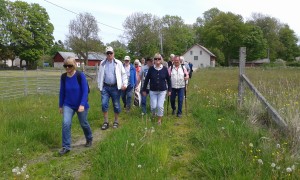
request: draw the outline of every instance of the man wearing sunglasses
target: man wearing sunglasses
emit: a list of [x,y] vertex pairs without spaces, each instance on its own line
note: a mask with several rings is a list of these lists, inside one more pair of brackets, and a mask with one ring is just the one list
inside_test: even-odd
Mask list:
[[119,124],[118,119],[119,113],[121,112],[120,99],[121,94],[121,90],[126,90],[128,84],[128,80],[126,72],[121,61],[114,58],[114,51],[112,47],[108,46],[107,48],[106,46],[106,56],[107,54],[106,60],[102,61],[99,67],[98,76],[97,83],[98,81],[98,87],[100,90],[101,94],[102,106],[102,110],[104,118],[104,122],[101,128],[103,130],[105,130],[109,128],[108,114],[109,100],[111,98],[113,103],[114,111],[115,114],[114,119],[113,128],[118,128]]

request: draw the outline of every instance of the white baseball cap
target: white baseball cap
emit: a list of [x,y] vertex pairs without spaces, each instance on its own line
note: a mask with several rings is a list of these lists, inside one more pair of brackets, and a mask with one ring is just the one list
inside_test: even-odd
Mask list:
[[109,47],[106,47],[106,53],[109,52],[114,52],[112,47],[111,46],[107,46]]
[[129,56],[125,56],[124,59],[125,60],[129,60],[130,62],[130,57]]

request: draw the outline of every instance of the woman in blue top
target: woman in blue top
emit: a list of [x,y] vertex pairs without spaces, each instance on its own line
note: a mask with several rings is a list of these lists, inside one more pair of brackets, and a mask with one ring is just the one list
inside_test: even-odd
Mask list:
[[63,155],[69,152],[71,148],[71,132],[72,118],[76,111],[81,126],[83,130],[86,140],[85,147],[90,147],[92,144],[92,138],[93,140],[91,129],[87,119],[88,110],[89,106],[88,101],[88,86],[86,78],[84,74],[76,71],[76,62],[74,57],[69,57],[64,60],[64,68],[66,69],[66,73],[62,74],[60,82],[59,107],[60,114],[63,114],[62,131],[62,148],[59,152],[60,155]]

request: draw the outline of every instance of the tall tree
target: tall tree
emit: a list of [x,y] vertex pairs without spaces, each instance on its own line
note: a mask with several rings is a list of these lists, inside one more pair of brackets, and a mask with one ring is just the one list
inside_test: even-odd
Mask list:
[[157,52],[159,52],[159,44],[160,40],[159,37],[160,23],[159,18],[151,14],[137,13],[133,13],[132,15],[128,16],[125,20],[123,24],[123,26],[125,30],[125,35],[129,43],[128,44],[128,48],[130,52],[131,56],[140,58],[138,57],[152,56]]
[[1,33],[0,40],[0,60],[5,60],[13,57],[11,57],[13,53],[9,47],[10,33],[7,28],[7,23],[9,22],[10,16],[10,15],[7,8],[8,8],[8,2],[4,0],[0,0],[0,15],[1,13],[0,20],[0,35]]
[[267,57],[267,40],[264,38],[262,30],[257,26],[247,23],[245,24],[246,30],[243,36],[243,43],[244,45],[247,49],[247,61],[262,59]]
[[294,31],[290,29],[288,25],[284,25],[279,31],[279,39],[281,43],[282,43],[284,47],[282,50],[283,51],[278,52],[278,57],[285,60],[290,61],[296,60],[295,59],[295,57],[299,55],[299,49],[297,45],[298,39]]
[[48,14],[44,8],[37,4],[29,4],[25,2],[20,1],[16,1],[9,4],[9,11],[11,15],[10,21],[7,25],[9,31],[11,32],[10,45],[16,55],[20,57],[20,59],[25,60],[28,67],[35,68],[38,58],[39,60],[44,51],[48,50],[52,44],[54,39],[52,35],[54,28],[52,24],[50,23]]
[[69,35],[67,35],[66,44],[77,54],[82,57],[83,57],[85,64],[88,64],[88,53],[92,51],[96,51],[97,52],[102,50],[103,49],[103,44],[100,40],[100,39],[98,35],[99,30],[96,19],[95,18],[92,14],[88,13],[80,13],[76,18],[75,20],[71,20],[70,24],[69,25]]
[[245,30],[244,24],[242,16],[234,14],[230,12],[226,13],[221,12],[220,14],[216,16],[210,21],[205,23],[205,25],[203,28],[202,36],[204,44],[208,49],[216,48],[223,52],[225,59],[225,65],[229,65],[229,60],[238,58],[238,51],[239,47],[243,45],[242,41]]
[[262,30],[264,37],[267,41],[267,45],[268,45],[270,59],[273,61],[277,58],[278,58],[278,52],[282,51],[282,50],[284,47],[282,43],[280,41],[278,33],[282,25],[279,21],[275,18],[258,13],[254,13],[253,15],[252,13],[252,20],[250,20],[247,22],[258,26]]
[[183,54],[186,50],[194,44],[194,37],[193,30],[191,26],[186,25],[181,17],[175,16],[165,15],[161,20],[163,39],[163,50],[165,55],[170,55],[171,53],[179,55]]

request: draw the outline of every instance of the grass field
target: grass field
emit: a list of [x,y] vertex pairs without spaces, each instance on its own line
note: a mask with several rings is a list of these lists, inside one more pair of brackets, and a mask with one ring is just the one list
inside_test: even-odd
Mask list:
[[[250,107],[252,98],[250,92],[246,98],[244,110],[238,112],[237,103],[238,68],[217,68],[215,69],[202,69],[195,73],[188,88],[187,103],[188,115],[180,119],[170,115],[171,110],[169,106],[169,114],[164,116],[162,126],[157,126],[156,122],[149,119],[148,115],[141,117],[139,108],[133,108],[129,114],[122,112],[120,116],[120,128],[101,131],[102,117],[99,92],[93,87],[89,97],[90,109],[88,118],[94,134],[94,145],[90,148],[83,148],[83,134],[76,117],[73,119],[72,134],[74,148],[67,156],[59,157],[57,153],[61,145],[61,117],[58,112],[58,95],[33,95],[13,100],[2,100],[0,106],[1,113],[0,140],[1,145],[0,152],[0,179],[134,179],[299,179],[298,158],[295,154],[295,140],[283,134],[274,126],[268,126],[262,125],[260,119],[265,116],[256,116],[257,120],[253,121]],[[296,90],[299,77],[296,69],[245,69],[250,79],[275,107],[290,115],[282,117],[295,117],[294,112],[298,104],[293,102],[299,102],[296,98]],[[113,115],[110,106],[110,121]],[[279,77],[282,79],[273,81],[274,77]],[[278,88],[279,83],[285,92]],[[280,93],[285,96],[274,96]],[[261,109],[259,113],[265,113]],[[286,81],[286,85],[281,84]],[[253,109],[261,106],[257,105]]]

